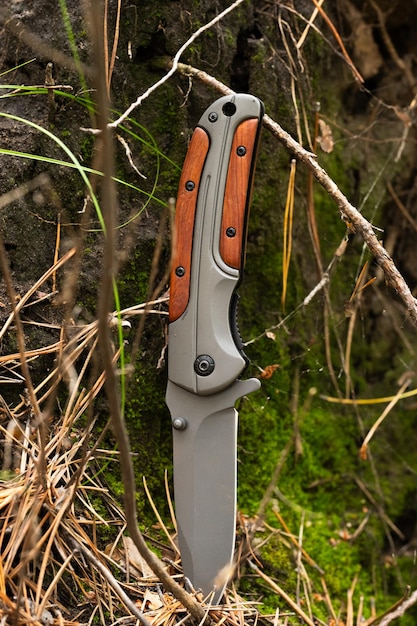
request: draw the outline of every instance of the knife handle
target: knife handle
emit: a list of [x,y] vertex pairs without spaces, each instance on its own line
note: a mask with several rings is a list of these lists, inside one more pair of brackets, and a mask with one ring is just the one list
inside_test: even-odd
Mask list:
[[[259,119],[253,118],[241,122],[235,132],[232,145],[226,181],[219,246],[220,256],[227,265],[238,270],[242,270],[245,254],[248,219],[256,159],[256,147],[259,134]],[[175,234],[171,264],[169,322],[173,322],[183,314],[188,304],[190,284],[193,234],[197,202],[203,168],[210,144],[208,133],[202,127],[197,127],[194,132],[185,159],[179,184],[174,230]]]
[[174,230],[170,290],[168,372],[170,382],[199,395],[210,395],[228,387],[240,376],[247,364],[236,323],[237,303],[236,290],[242,278],[250,200],[264,107],[259,99],[247,94],[234,94],[219,99],[206,110],[195,129],[185,160],[179,185]]

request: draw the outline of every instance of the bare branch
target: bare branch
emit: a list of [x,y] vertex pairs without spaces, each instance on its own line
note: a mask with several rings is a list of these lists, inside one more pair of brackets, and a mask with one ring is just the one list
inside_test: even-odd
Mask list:
[[98,127],[101,132],[97,139],[100,148],[97,153],[104,176],[102,180],[102,206],[105,229],[103,272],[98,307],[99,312],[98,327],[98,339],[100,355],[105,377],[105,388],[113,429],[118,443],[124,488],[125,513],[127,528],[133,541],[143,558],[168,591],[175,596],[196,620],[210,622],[203,607],[169,575],[160,559],[149,549],[139,528],[136,512],[136,490],[134,470],[131,458],[131,449],[119,398],[119,383],[115,371],[108,319],[109,314],[112,310],[114,281],[116,276],[115,259],[115,229],[117,213],[117,200],[113,174],[114,162],[114,155],[112,131],[107,123],[109,118],[109,107],[102,37],[102,16],[97,5],[91,8],[91,22],[92,38],[95,48],[97,63],[96,93],[98,114]]
[[165,76],[155,83],[132,103],[120,117],[109,125],[110,128],[115,128],[121,124],[137,107],[157,89],[163,84],[176,72],[179,60],[186,49],[204,32],[220,21],[229,13],[239,6],[244,0],[236,0],[233,3],[209,22],[198,29],[180,48],[175,55],[170,68]]
[[[361,236],[383,272],[387,283],[394,289],[406,307],[412,321],[417,326],[417,300],[413,296],[409,287],[387,251],[375,235],[373,227],[359,211],[350,202],[323,168],[319,165],[316,155],[302,147],[296,140],[269,116],[264,115],[264,125],[285,147],[290,153],[307,167],[337,205],[339,209],[341,219],[346,223],[350,231],[357,233]],[[234,93],[231,89],[213,77],[198,69],[185,64],[177,63],[177,70],[183,74],[195,77],[207,84],[222,94],[229,95]]]
[[111,573],[96,556],[81,543],[77,541],[74,537],[70,537],[69,540],[74,549],[82,553],[85,558],[89,560],[92,565],[100,572],[110,585],[123,603],[130,611],[141,623],[144,626],[151,626],[151,622],[147,619],[125,592],[121,586]]

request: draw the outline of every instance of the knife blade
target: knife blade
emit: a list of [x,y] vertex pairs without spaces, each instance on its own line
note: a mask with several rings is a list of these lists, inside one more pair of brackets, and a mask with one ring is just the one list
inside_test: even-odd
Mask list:
[[258,389],[261,385],[258,379],[239,380],[247,364],[237,325],[237,288],[242,278],[250,200],[263,113],[263,103],[247,93],[221,97],[205,111],[193,133],[180,178],[175,220],[175,246],[173,250],[170,285],[167,405],[171,414],[173,429],[174,496],[179,542],[184,573],[196,589],[201,589],[215,604],[221,599],[233,559],[236,520],[237,414],[235,404],[238,399]]

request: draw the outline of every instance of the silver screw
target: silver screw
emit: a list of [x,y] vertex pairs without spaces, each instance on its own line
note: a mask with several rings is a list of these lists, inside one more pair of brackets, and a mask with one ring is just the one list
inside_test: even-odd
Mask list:
[[187,422],[184,418],[180,417],[173,419],[173,428],[176,430],[185,430],[187,426]]

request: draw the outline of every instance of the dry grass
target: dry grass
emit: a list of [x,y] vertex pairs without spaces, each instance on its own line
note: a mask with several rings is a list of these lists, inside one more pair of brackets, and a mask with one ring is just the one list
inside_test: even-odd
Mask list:
[[[59,331],[59,340],[48,346],[2,355],[0,364],[5,371],[15,371],[25,362],[33,362],[47,354],[55,354],[55,366],[37,385],[30,381],[36,401],[35,407],[26,393],[11,407],[0,396],[0,625],[55,624],[60,625],[91,624],[179,624],[190,617],[190,613],[176,597],[165,589],[128,536],[125,510],[101,480],[103,466],[120,463],[118,451],[106,449],[103,441],[111,422],[97,429],[95,402],[103,392],[105,376],[97,361],[99,322],[74,324],[63,321]],[[186,587],[174,541],[162,521],[161,526],[167,537],[162,545],[165,572],[187,590],[209,620],[241,625],[247,618],[258,619],[252,603],[245,603],[232,591],[221,610],[206,604],[201,595]],[[59,259],[18,300],[11,313],[5,317],[0,336],[22,331],[21,313],[34,294],[53,278],[56,285],[62,283],[60,274],[75,254],[71,251]],[[130,307],[108,317],[108,326],[115,331],[115,344],[119,322],[126,328],[134,317],[151,314],[164,315],[160,308],[167,300],[163,298]],[[119,351],[115,346],[113,353],[113,367],[118,365]],[[60,312],[51,300],[51,316],[57,318]]]
[[[2,398],[0,410],[0,458],[2,463],[0,497],[0,593],[3,623],[46,623],[53,617],[57,623],[89,623],[97,612],[103,624],[113,623],[117,616],[123,615],[123,585],[133,596],[132,603],[141,607],[149,581],[143,582],[141,568],[129,567],[129,558],[121,538],[125,528],[124,513],[100,481],[98,466],[117,462],[117,452],[102,449],[100,439],[90,437],[95,423],[93,405],[104,384],[104,374],[95,367],[98,323],[61,327],[60,340],[52,345],[25,352],[24,359],[33,361],[49,351],[56,353],[55,367],[34,389],[40,414],[25,395],[15,406],[8,406]],[[111,529],[116,541],[106,553],[97,547],[97,535],[102,527]],[[7,370],[15,369],[23,355],[14,353],[2,356],[1,365]],[[139,305],[119,313],[123,321],[143,313],[145,306]],[[15,328],[16,309],[7,319],[1,332]],[[119,572],[121,588],[111,589],[113,571]],[[58,262],[43,276],[45,281],[63,262]],[[19,301],[20,309],[33,291],[32,287]],[[109,320],[110,327],[118,324],[115,316]],[[114,362],[118,357],[118,350],[114,351]],[[148,306],[147,313],[157,310]],[[59,390],[60,403],[55,402]],[[116,550],[120,560],[113,558]]]
[[[95,423],[93,406],[104,385],[104,374],[94,366],[97,347],[98,322],[62,328],[59,341],[55,344],[56,368],[34,389],[46,432],[43,438],[34,410],[26,397],[10,408],[2,399],[0,410],[0,457],[3,463],[0,478],[0,624],[28,625],[53,624],[65,626],[98,623],[107,626],[119,624],[140,624],[159,626],[176,626],[190,619],[190,613],[176,597],[161,584],[126,533],[126,520],[124,510],[102,482],[100,476],[103,464],[119,463],[117,451],[105,449],[101,442],[108,424],[98,438],[92,436]],[[363,623],[361,603],[358,615],[354,617],[352,599],[356,582],[352,582],[346,602],[347,615],[337,615],[328,594],[324,574],[301,546],[302,528],[296,536],[288,527],[280,514],[276,512],[279,526],[276,530],[257,523],[263,543],[278,535],[299,568],[305,601],[293,598],[260,568],[253,552],[243,558],[249,574],[256,575],[278,597],[276,615],[261,616],[255,603],[245,602],[233,588],[229,589],[223,607],[211,607],[200,594],[191,590],[191,595],[203,610],[209,623],[241,626],[265,621],[280,626],[302,623],[312,626],[317,623],[342,626],[365,623],[369,626],[380,621],[376,614]],[[190,593],[182,574],[178,552],[175,548],[175,519],[170,532],[155,509],[156,518],[166,538],[158,547],[163,553],[166,572]],[[307,572],[310,567],[320,572],[323,599],[331,621],[315,621],[313,585]],[[134,316],[149,313],[162,314],[157,308],[166,301],[162,298],[157,301],[123,310],[118,316],[126,323]],[[12,354],[1,357],[3,367],[14,367],[21,356]],[[44,349],[40,348],[26,353],[26,358],[35,359],[44,354]],[[61,386],[65,388],[63,405],[54,401]],[[118,318],[115,313],[109,320],[110,327],[115,326]],[[4,324],[13,329],[13,320],[9,317]],[[112,537],[108,544],[103,543],[103,535]],[[248,534],[242,522],[241,535]],[[119,356],[114,350],[114,363]],[[53,268],[44,275],[51,276]]]
[[[105,375],[97,356],[99,340],[99,321],[75,324],[62,310],[63,322],[54,325],[60,339],[49,345],[26,350],[21,314],[49,281],[65,292],[62,273],[73,260],[75,252],[71,250],[61,257],[56,256],[53,264],[18,300],[11,292],[12,312],[4,317],[0,339],[15,331],[19,337],[20,352],[1,355],[0,365],[7,372],[14,372],[24,364],[55,353],[55,366],[37,385],[25,379],[35,401],[26,393],[11,407],[0,397],[0,533],[0,624],[24,625],[29,624],[84,625],[99,623],[104,625],[133,624],[176,626],[190,619],[190,610],[151,568],[128,535],[127,508],[122,508],[101,479],[103,465],[119,464],[118,451],[105,449],[103,439],[110,425],[110,421],[97,437],[95,401],[104,391]],[[156,519],[166,538],[158,547],[163,551],[163,570],[200,609],[207,622],[240,626],[268,621],[276,626],[289,626],[296,623],[347,626],[362,623],[366,624],[389,623],[389,616],[372,614],[365,622],[362,600],[354,616],[353,602],[356,580],[352,581],[345,603],[346,610],[341,616],[337,613],[328,594],[325,576],[301,545],[302,527],[297,535],[277,512],[278,528],[266,528],[261,511],[254,526],[263,545],[277,535],[299,570],[303,601],[290,595],[260,567],[252,548],[241,557],[249,576],[254,576],[276,595],[276,615],[260,615],[256,603],[245,602],[232,587],[227,593],[223,607],[213,607],[183,579],[178,552],[175,548],[175,519],[170,531],[154,507]],[[133,317],[148,314],[164,315],[166,296],[110,314],[107,318],[107,330],[114,333],[112,367],[115,372],[119,362],[119,350],[116,346],[118,326],[128,327]],[[316,621],[314,604],[317,593],[308,570],[320,573],[321,601],[329,617],[327,621]],[[243,524],[240,533],[250,546],[253,535]],[[286,458],[282,457],[271,482],[273,488]],[[414,596],[401,599],[393,611],[401,610]],[[60,312],[50,297],[52,317],[56,319]],[[296,442],[290,440],[287,453]],[[272,492],[267,494],[266,503],[270,502]],[[105,536],[111,537],[106,545]]]

